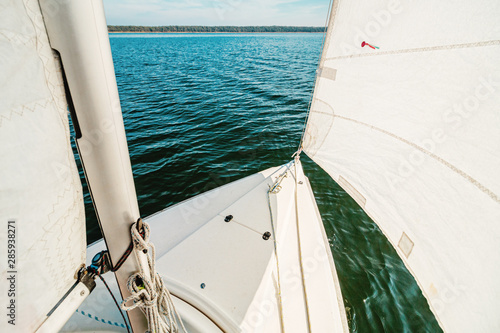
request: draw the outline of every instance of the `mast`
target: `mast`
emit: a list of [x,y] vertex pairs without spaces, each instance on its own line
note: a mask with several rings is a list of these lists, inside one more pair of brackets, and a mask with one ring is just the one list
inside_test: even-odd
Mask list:
[[[74,107],[72,115],[76,134],[76,142],[98,219],[113,265],[117,263],[124,254],[131,243],[130,227],[140,217],[116,82],[103,6],[101,0],[81,0],[77,1],[53,0],[39,0],[52,48],[59,52],[69,91],[69,96]],[[129,276],[138,271],[149,272],[146,255],[138,252],[136,261],[135,255],[131,255],[115,273],[123,299],[128,296],[127,283]],[[143,332],[147,330],[147,323],[139,308],[127,312],[134,332]]]

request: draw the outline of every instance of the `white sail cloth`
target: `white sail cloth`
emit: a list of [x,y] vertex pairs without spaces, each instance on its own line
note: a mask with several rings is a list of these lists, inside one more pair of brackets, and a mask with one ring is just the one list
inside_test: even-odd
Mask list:
[[335,1],[332,11],[304,140],[304,151],[332,176],[358,203],[381,228],[416,279],[443,329],[450,332],[500,332],[500,171],[500,18],[500,3],[496,1],[396,1]]
[[[82,190],[70,143],[67,109],[60,69],[49,44],[38,1],[30,0],[3,0],[0,7],[0,232],[2,279],[0,295],[3,312],[0,328],[2,332],[33,332],[42,324],[49,312],[72,286],[75,282],[74,275],[80,265],[85,262],[86,237]],[[15,221],[15,239],[16,261],[14,266],[7,268],[7,239],[14,239],[8,235],[7,226],[8,221]],[[15,300],[15,326],[7,322],[5,306]],[[15,293],[9,296],[7,290],[10,286],[5,280],[15,274]]]

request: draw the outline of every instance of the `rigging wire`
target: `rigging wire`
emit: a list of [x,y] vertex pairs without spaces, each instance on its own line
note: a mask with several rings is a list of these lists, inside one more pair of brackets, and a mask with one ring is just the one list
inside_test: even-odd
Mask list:
[[111,296],[121,315],[123,319],[124,323],[128,333],[130,333],[129,325],[128,325],[125,317],[122,310],[121,310],[120,306],[117,301],[114,295],[110,289],[107,283],[103,277],[99,274],[96,275],[101,279],[101,280],[104,284],[106,288]]
[[[315,74],[315,78],[314,82],[317,82],[319,69],[320,69],[322,56],[325,51],[324,47],[325,47],[327,35],[328,27],[328,23],[331,17],[333,9],[333,2],[338,0],[330,0],[329,7],[330,9],[327,14],[325,22],[324,33],[322,44],[321,51],[318,61],[318,65]],[[309,100],[307,112],[304,122],[300,141],[297,151],[298,156],[302,150],[304,138],[306,130],[307,123],[310,114],[314,93],[315,88],[314,88]]]

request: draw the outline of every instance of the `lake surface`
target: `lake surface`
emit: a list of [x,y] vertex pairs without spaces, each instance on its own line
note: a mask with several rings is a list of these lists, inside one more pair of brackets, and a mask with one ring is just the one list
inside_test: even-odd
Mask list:
[[[110,39],[137,192],[142,216],[147,216],[167,207],[217,186],[290,161],[299,143],[314,84],[314,78],[323,40],[323,34],[111,34]],[[437,332],[441,331],[416,283],[379,229],[358,206],[328,175],[302,153],[303,167],[311,182],[330,242],[341,285],[351,332]],[[89,243],[101,237],[88,193],[85,194]]]

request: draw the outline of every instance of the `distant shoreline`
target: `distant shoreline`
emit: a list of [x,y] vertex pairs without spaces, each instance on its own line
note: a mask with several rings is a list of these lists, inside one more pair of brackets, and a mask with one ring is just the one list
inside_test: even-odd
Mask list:
[[108,33],[324,33],[325,27],[301,26],[114,26],[110,25],[108,28]]
[[181,32],[170,31],[164,32],[154,31],[156,32],[140,31],[109,31],[107,32],[111,34],[116,33],[121,33],[144,34],[195,34],[193,33],[202,34],[254,34],[277,33],[286,33],[295,34],[302,33],[313,34],[324,33],[323,31],[321,32],[317,31],[311,32],[302,31],[296,32],[287,32],[283,31],[283,32],[278,31],[262,32],[201,32],[197,31]]

